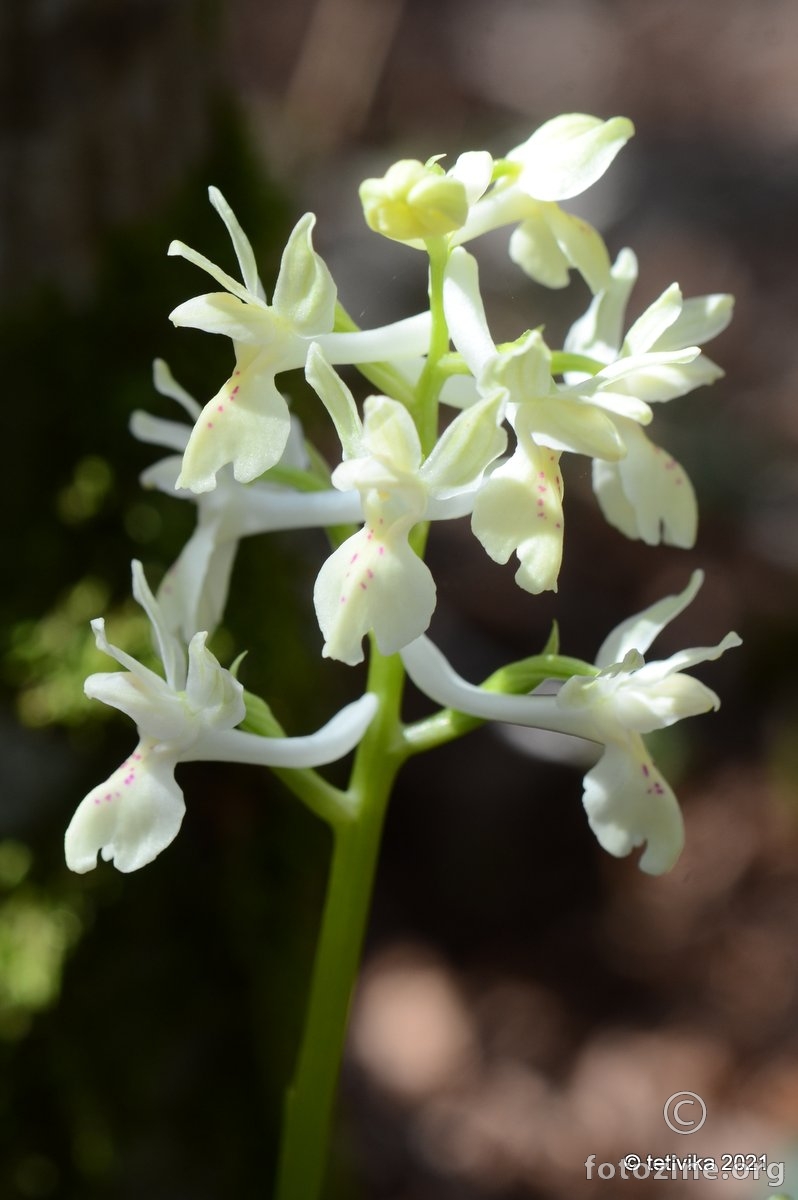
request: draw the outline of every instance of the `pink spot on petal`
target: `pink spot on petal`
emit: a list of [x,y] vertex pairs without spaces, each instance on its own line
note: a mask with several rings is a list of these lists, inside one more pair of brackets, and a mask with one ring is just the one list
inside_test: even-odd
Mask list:
[[352,556],[350,560],[350,564],[354,563],[357,559],[359,556],[357,552],[355,552]]
[[224,411],[224,408],[221,404],[217,406],[217,411],[221,413],[222,412]]
[[207,424],[207,428],[210,429],[214,428],[213,427],[213,423],[212,422],[208,422]]
[[649,767],[645,764],[643,764],[642,767],[643,774],[647,777],[651,774],[650,773]]

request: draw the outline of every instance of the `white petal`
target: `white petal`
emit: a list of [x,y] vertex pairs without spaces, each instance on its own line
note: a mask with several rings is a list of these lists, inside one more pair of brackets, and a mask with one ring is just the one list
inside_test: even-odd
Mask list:
[[[650,441],[635,423],[618,418],[616,423],[627,450],[626,456],[617,463],[610,466],[594,466],[594,489],[606,518],[628,536],[641,539],[651,546],[662,542],[689,549],[695,542],[698,514],[697,502],[691,482],[683,469],[675,459]],[[619,485],[629,507],[617,506],[617,489]],[[614,475],[618,484],[611,483]]]
[[235,478],[241,483],[248,483],[276,464],[282,456],[290,431],[290,416],[285,400],[275,385],[272,371],[257,359],[247,367],[239,368],[205,407],[189,439],[178,484],[199,493],[214,489],[216,473],[227,463],[233,464]]
[[474,376],[470,375],[452,375],[444,383],[440,395],[440,402],[448,406],[459,409],[465,409],[478,401],[479,394]]
[[188,650],[189,667],[185,693],[186,703],[195,714],[205,729],[220,729],[231,728],[239,724],[246,714],[243,687],[218,661],[206,646],[208,633],[198,632],[192,637]]
[[124,672],[94,673],[85,680],[84,691],[87,696],[123,712],[135,722],[141,735],[161,744],[177,745],[191,740],[196,734],[195,723],[179,696],[160,677],[153,675],[154,686],[143,685],[139,676]]
[[665,597],[617,626],[603,642],[596,658],[596,665],[602,669],[622,660],[631,649],[644,654],[661,631],[692,602],[703,583],[704,573],[697,569],[692,574],[688,585],[681,593]]
[[625,729],[644,734],[670,726],[679,720],[718,709],[720,702],[718,696],[704,684],[690,676],[674,672],[666,675],[658,681],[648,681],[643,668],[633,674],[628,684],[620,686],[614,694],[611,704],[613,714]]
[[632,735],[625,744],[610,743],[596,766],[585,776],[583,800],[589,823],[601,846],[612,855],[620,857],[645,844],[645,850],[639,861],[640,869],[651,874],[660,874],[672,869],[683,847],[684,835],[682,816],[674,794],[651,760],[640,738]]
[[583,114],[565,114],[546,122],[523,144],[510,152],[507,157],[521,164],[522,170],[518,184],[529,196],[542,200],[560,200],[580,194],[601,177],[634,131],[632,123],[627,118],[615,117],[607,121]]
[[641,371],[628,373],[617,385],[618,390],[641,396],[650,403],[669,401],[687,394],[700,387],[710,385],[724,376],[723,370],[703,353],[688,362],[653,364]]
[[353,665],[363,660],[362,640],[366,633],[373,630],[381,653],[392,655],[427,629],[435,606],[436,588],[428,567],[413,551],[401,531],[384,536],[379,527],[367,526],[341,545],[323,564],[314,589],[314,602],[320,627],[325,638],[324,655]]
[[363,442],[369,454],[398,474],[417,475],[421,464],[422,453],[418,432],[410,414],[403,404],[386,396],[375,395],[367,398],[364,405]]
[[554,392],[543,400],[530,402],[523,406],[530,430],[538,443],[558,451],[568,451],[611,460],[618,460],[626,454],[626,448],[613,420],[597,406]]
[[585,378],[567,387],[558,387],[560,396],[570,395],[612,414],[641,425],[649,425],[653,418],[653,412],[647,403],[633,395],[621,391],[618,384],[606,378],[603,370],[599,374]]
[[164,666],[166,682],[171,689],[179,691],[184,688],[186,676],[186,662],[183,647],[168,627],[158,604],[149,587],[141,563],[135,559],[132,563],[132,589],[134,598],[148,616],[160,658]]
[[544,208],[544,217],[559,247],[571,267],[579,271],[591,290],[596,295],[610,283],[610,263],[609,254],[603,239],[597,230],[583,219],[565,211],[556,204],[547,204]]
[[712,294],[686,300],[677,319],[657,342],[656,349],[661,350],[677,349],[689,345],[702,345],[716,336],[727,327],[733,315],[734,297],[728,294]]
[[237,550],[237,540],[218,541],[216,524],[199,525],[164,577],[158,591],[158,601],[169,628],[179,633],[187,644],[197,630],[214,631],[221,622],[227,601],[230,580]]
[[[558,692],[557,702],[562,708],[581,711],[585,717],[592,716],[598,741],[617,741],[622,732],[647,733],[670,726],[680,719],[702,714],[719,707],[719,700],[715,693],[698,680],[668,668],[669,664],[656,662],[646,666],[638,650],[629,650],[621,663],[614,664],[593,678],[571,677]],[[697,661],[719,656],[732,642],[706,652],[693,652]]]
[[451,245],[460,245],[476,237],[509,224],[524,220],[529,214],[534,203],[514,182],[500,181],[481,199],[472,205],[467,220],[463,226],[449,235]]
[[108,780],[91,791],[79,805],[66,832],[65,847],[67,865],[73,871],[84,873],[95,867],[98,851],[124,873],[136,870],[150,862],[173,841],[179,830],[185,810],[182,792],[174,780],[175,759],[167,754],[158,754],[150,742],[142,741],[133,754]]
[[606,366],[595,376],[584,384],[584,388],[593,387],[634,398],[638,404],[666,401],[685,394],[701,384],[693,378],[692,368],[700,356],[700,349],[694,346],[677,351],[657,352],[621,357]]
[[[650,351],[677,319],[682,309],[682,296],[678,285],[674,283],[662,293],[658,299],[646,309],[630,328],[626,336],[623,349],[625,354],[631,356],[644,354]],[[676,349],[682,349],[687,345],[695,344],[682,342]]]
[[484,395],[497,388],[505,389],[514,403],[518,404],[549,396],[553,390],[551,353],[539,330],[532,330],[523,335],[509,347],[494,355],[486,364],[479,378],[480,389]]
[[[162,678],[122,650],[108,641],[105,631],[105,623],[103,618],[97,618],[90,622],[98,649],[114,659],[139,680],[139,686],[146,691],[152,691],[156,694],[167,686]],[[95,678],[91,675],[89,679]]]
[[486,363],[494,357],[497,351],[490,334],[479,288],[478,266],[475,258],[459,247],[452,252],[445,273],[443,297],[445,314],[452,340],[474,375],[479,376]]
[[464,184],[469,205],[474,204],[486,191],[491,181],[493,166],[492,156],[486,151],[471,151],[460,154],[448,175]]
[[[176,483],[182,467],[182,455],[176,455],[160,460],[144,470],[139,477],[142,487],[149,489],[157,489],[165,494],[174,497],[176,490]],[[180,489],[178,498],[196,501],[195,495],[186,489]]]
[[189,247],[181,241],[175,240],[170,243],[167,252],[169,256],[181,256],[209,274],[228,291],[246,304],[258,300],[248,289],[222,269],[198,252]]
[[637,514],[624,489],[622,480],[615,462],[596,459],[592,465],[592,486],[605,520],[630,540],[634,540],[640,537]]
[[[742,645],[741,639],[736,633],[730,632],[716,646],[687,649],[676,653],[665,660],[646,664],[638,673],[639,678],[647,684],[663,679],[676,672],[680,672],[705,662],[717,660],[726,650]],[[713,707],[718,707],[718,703],[713,703]]]
[[516,227],[511,236],[509,246],[509,257],[532,279],[548,288],[559,289],[568,286],[570,264],[567,255],[559,244],[543,212],[543,205],[536,203],[533,211]]
[[168,316],[175,326],[192,328],[229,337],[237,342],[259,347],[271,342],[286,342],[290,334],[265,304],[257,303],[250,298],[245,301],[223,292],[201,295],[179,304]]
[[446,428],[422,467],[421,475],[426,485],[439,498],[448,497],[473,488],[482,477],[486,469],[506,448],[507,436],[501,425],[503,402],[501,396],[491,396],[459,414]]
[[[131,416],[129,424],[130,431],[137,440],[183,453],[186,447],[191,430],[187,424],[157,417],[137,409]],[[197,416],[201,410],[197,406]]]
[[153,363],[153,381],[155,389],[161,394],[173,399],[181,405],[192,420],[196,420],[201,410],[199,403],[175,380],[167,363],[161,359],[155,359]]
[[210,186],[208,192],[210,201],[224,222],[232,241],[242,274],[242,278],[248,291],[261,299],[265,300],[263,288],[259,279],[252,246],[242,229],[232,210],[222,194],[217,188]]
[[362,452],[363,428],[354,398],[350,390],[328,362],[317,343],[312,343],[308,353],[305,371],[306,377],[326,407],[332,419],[339,437],[345,458],[351,458]]
[[515,578],[520,587],[533,594],[556,589],[562,554],[563,534],[562,481],[558,467],[559,455],[526,442],[519,445],[511,459],[495,470],[479,491],[474,503],[472,530],[492,559],[504,564],[515,551],[521,564]]
[[328,268],[313,248],[312,233],[316,218],[309,212],[300,219],[291,234],[283,254],[273,296],[274,311],[288,321],[304,338],[331,332],[334,324],[337,289]]
[[611,269],[609,281],[604,289],[594,297],[588,309],[572,326],[564,342],[565,351],[586,354],[608,364],[616,357],[622,344],[626,307],[638,273],[637,258],[630,249],[622,249]]

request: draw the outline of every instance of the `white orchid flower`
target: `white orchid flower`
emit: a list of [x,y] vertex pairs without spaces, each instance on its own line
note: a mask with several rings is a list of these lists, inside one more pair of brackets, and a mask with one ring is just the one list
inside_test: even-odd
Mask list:
[[418,356],[425,352],[430,332],[428,312],[379,329],[352,333],[333,333],[337,290],[327,267],[312,246],[313,214],[306,214],[298,221],[285,247],[271,305],[267,303],[250,244],[220,191],[211,187],[209,196],[230,234],[242,274],[243,284],[179,240],[171,243],[168,254],[182,256],[209,273],[226,291],[199,296],[178,306],[171,314],[173,323],[232,337],[236,360],[234,373],[202,410],[188,444],[178,485],[199,493],[213,489],[219,469],[231,462],[236,480],[249,483],[280,460],[289,435],[290,419],[286,404],[274,381],[280,372],[304,366],[310,342],[318,340],[333,363],[360,363]]
[[102,618],[91,622],[98,647],[124,667],[125,671],[90,675],[85,684],[86,694],[126,713],[138,726],[139,742],[133,753],[109,779],[92,790],[80,803],[65,834],[66,865],[80,874],[95,868],[98,851],[122,872],[134,871],[152,861],[177,836],[185,810],[183,795],[173,775],[179,761],[221,760],[281,767],[307,767],[325,764],[345,755],[358,743],[376,710],[376,698],[369,694],[344,709],[314,735],[294,738],[264,738],[235,729],[245,716],[243,688],[206,648],[206,632],[195,633],[186,649],[170,632],[138,562],[133,563],[133,593],[150,618],[165,675],[159,676],[107,641]]
[[[156,596],[167,627],[189,641],[195,629],[215,630],[222,618],[227,601],[230,579],[240,538],[280,530],[322,527],[361,521],[362,515],[358,492],[343,493],[333,488],[308,493],[264,480],[244,485],[236,482],[229,464],[220,469],[215,490],[199,494],[176,487],[181,468],[181,457],[169,456],[143,471],[141,484],[196,503],[198,516],[196,529],[164,577]],[[184,423],[166,420],[138,411],[131,417],[131,431],[140,440],[183,453],[188,443],[191,427]],[[197,418],[201,407],[174,379],[163,360],[155,360],[154,381],[156,390],[181,404],[193,420]],[[298,418],[292,415],[288,441],[278,464],[305,470],[308,462]]]
[[461,247],[451,253],[444,283],[444,307],[452,340],[476,379],[478,394],[486,397],[501,392],[506,398],[506,416],[516,435],[517,445],[511,458],[493,470],[475,498],[471,528],[491,558],[504,564],[515,551],[521,564],[515,578],[521,587],[534,594],[556,588],[562,555],[563,531],[561,452],[570,451],[612,461],[622,458],[627,450],[614,418],[619,416],[630,422],[651,420],[649,405],[616,389],[625,371],[641,371],[652,355],[639,355],[571,385],[557,385],[552,376],[552,356],[539,331],[530,331],[508,350],[500,353],[491,337],[480,294],[477,261]]
[[382,654],[392,654],[426,630],[435,606],[436,588],[428,567],[409,545],[408,535],[421,520],[461,515],[468,510],[486,467],[503,451],[507,439],[500,427],[502,399],[497,395],[457,415],[425,460],[413,418],[401,403],[381,395],[367,398],[362,423],[351,394],[317,348],[308,356],[307,377],[329,410],[341,439],[345,459],[332,474],[332,483],[345,491],[355,488],[360,495],[365,524],[326,560],[315,583],[314,600],[319,624],[325,639],[323,654],[353,665],[363,660],[362,638],[372,630]]
[[438,704],[478,717],[576,735],[603,744],[600,760],[585,776],[583,799],[590,825],[603,848],[619,858],[644,845],[639,867],[655,875],[671,869],[680,854],[684,837],[681,813],[673,791],[654,764],[643,735],[669,726],[681,719],[719,708],[718,695],[683,670],[716,658],[741,642],[736,633],[730,633],[716,646],[681,651],[664,660],[646,663],[642,657],[661,630],[691,602],[702,583],[703,573],[695,571],[687,588],[681,594],[667,597],[617,627],[601,645],[593,674],[571,676],[556,695],[511,695],[488,692],[463,680],[426,636],[404,648],[401,653],[407,672],[419,688]]
[[[677,398],[720,378],[724,372],[698,348],[726,328],[732,316],[733,297],[727,294],[713,294],[684,300],[676,283],[667,289],[634,323],[624,337],[625,310],[638,273],[637,259],[629,248],[618,255],[605,290],[595,296],[587,311],[571,328],[564,343],[567,352],[589,356],[605,365],[594,379],[616,372],[615,393],[635,396],[649,404]],[[654,545],[661,541],[687,549],[694,544],[697,526],[697,504],[691,482],[679,462],[650,441],[638,425],[619,410],[610,415],[627,453],[616,461],[594,461],[593,488],[606,519],[627,536]],[[586,378],[571,373],[565,378],[576,387]],[[691,356],[679,359],[683,351]]]
[[466,223],[451,238],[456,245],[507,224],[517,224],[510,241],[510,257],[532,278],[549,288],[566,287],[571,267],[578,269],[594,293],[605,287],[611,263],[601,235],[584,220],[561,209],[559,202],[579,195],[599,179],[634,132],[632,122],[620,116],[606,121],[584,114],[564,114],[544,123],[522,144],[510,151],[501,164],[502,172],[493,188],[471,207]]

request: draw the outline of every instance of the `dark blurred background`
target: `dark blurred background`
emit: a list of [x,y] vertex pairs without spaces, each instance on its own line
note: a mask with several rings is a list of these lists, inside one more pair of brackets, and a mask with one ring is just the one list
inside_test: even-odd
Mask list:
[[[556,746],[488,730],[407,767],[389,817],[337,1126],[330,1200],[561,1200],[593,1190],[759,1198],[779,1189],[764,1182],[586,1182],[584,1159],[670,1153],[790,1155],[798,1119],[798,698],[794,684],[798,643],[798,341],[797,337],[798,7],[787,0],[295,0],[7,0],[0,8],[0,374],[10,426],[4,441],[0,847],[0,1195],[18,1200],[248,1200],[269,1195],[282,1089],[291,1070],[329,850],[325,832],[261,772],[202,765],[180,770],[189,810],[180,838],[149,868],[126,878],[106,866],[73,878],[62,864],[62,833],[78,800],[129,752],[131,725],[82,697],[84,675],[112,667],[92,646],[87,621],[104,613],[112,642],[146,655],[147,629],[129,597],[129,559],[140,556],[155,583],[193,527],[194,508],[142,492],[136,476],[156,455],[126,433],[134,407],[176,416],[150,385],[151,358],[166,356],[178,378],[203,401],[228,374],[229,345],[168,324],[171,307],[207,286],[197,269],[164,254],[176,236],[232,269],[232,254],[205,191],[219,185],[252,238],[268,289],[293,220],[309,207],[320,215],[316,239],[352,315],[366,326],[416,310],[425,294],[421,256],[365,230],[355,187],[396,159],[485,147],[500,155],[562,110],[631,116],[638,132],[603,182],[574,205],[603,231],[613,254],[631,244],[642,265],[632,316],[676,278],[687,295],[732,290],[738,301],[733,327],[708,348],[728,378],[658,410],[653,433],[688,469],[700,498],[701,534],[692,553],[629,543],[600,520],[583,460],[568,462],[566,560],[557,596],[530,598],[480,552],[463,522],[435,529],[431,553],[440,596],[432,631],[471,679],[541,647],[556,615],[566,651],[589,657],[615,622],[706,569],[703,593],[657,648],[710,644],[735,627],[746,644],[701,674],[724,697],[720,714],[678,727],[656,750],[684,805],[688,848],[670,876],[653,880],[598,850],[581,811],[581,770],[558,760]],[[265,695],[295,733],[313,728],[361,684],[357,675],[320,659],[309,594],[325,543],[311,534],[259,539],[243,545],[219,656],[249,648],[244,682]],[[545,295],[506,261],[506,234],[475,244],[496,339],[545,321],[552,345],[588,303],[583,284]],[[709,1118],[694,1138],[671,1136],[661,1114],[668,1095],[687,1089],[704,1097]],[[284,378],[303,413],[303,384]],[[798,1158],[783,1186],[798,1193]]]

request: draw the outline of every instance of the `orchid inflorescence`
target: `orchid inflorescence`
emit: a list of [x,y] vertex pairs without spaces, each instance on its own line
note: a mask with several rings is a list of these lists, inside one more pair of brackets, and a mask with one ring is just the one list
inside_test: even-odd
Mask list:
[[[702,579],[697,571],[683,593],[663,599],[609,633],[593,664],[562,657],[553,642],[539,655],[502,671],[484,688],[464,681],[427,636],[436,601],[436,584],[423,556],[430,522],[468,519],[478,544],[498,564],[517,557],[517,585],[532,595],[557,588],[564,543],[562,455],[572,453],[592,459],[592,486],[605,519],[628,538],[689,548],[696,541],[696,493],[682,467],[647,436],[656,404],[678,398],[723,374],[700,348],[731,320],[732,297],[714,294],[685,300],[675,283],[627,327],[625,311],[638,271],[633,251],[622,249],[613,263],[598,231],[560,206],[600,179],[633,132],[630,121],[574,114],[553,118],[500,160],[481,150],[462,154],[448,171],[437,161],[403,160],[360,188],[369,228],[428,256],[430,308],[401,321],[368,331],[357,328],[340,305],[332,275],[313,245],[314,216],[303,215],[290,235],[269,302],[250,243],[218,189],[209,195],[230,236],[241,273],[239,280],[179,241],[168,248],[208,273],[221,289],[189,299],[170,314],[174,324],[228,336],[234,345],[233,372],[202,407],[158,361],[154,388],[183,407],[188,423],[135,413],[131,429],[137,438],[173,452],[144,472],[143,483],[196,504],[196,528],[154,597],[138,563],[133,568],[133,593],[150,620],[164,676],[151,671],[108,642],[101,619],[93,623],[97,645],[125,669],[88,678],[86,693],[125,712],[138,725],[139,745],[123,767],[82,801],[66,833],[67,862],[76,872],[92,869],[98,852],[128,872],[153,860],[176,837],[186,806],[173,772],[178,762],[201,759],[258,763],[279,769],[289,786],[330,822],[353,820],[369,802],[368,767],[381,752],[392,778],[402,761],[483,721],[511,722],[588,738],[602,747],[583,784],[587,819],[604,849],[619,856],[643,846],[640,867],[655,874],[670,869],[682,848],[680,807],[645,746],[645,734],[718,706],[718,696],[684,671],[740,643],[732,632],[714,647],[686,650],[660,662],[643,659],[655,637],[693,599]],[[212,654],[206,643],[222,620],[238,544],[243,537],[299,528],[326,528],[334,545],[315,578],[314,598],[322,655],[355,666],[369,637],[371,667],[365,693],[314,734],[290,738],[268,720],[259,727],[252,713],[267,711]],[[468,247],[482,234],[510,226],[509,256],[525,275],[548,288],[562,288],[576,270],[593,297],[559,348],[548,346],[540,327],[497,345],[480,294],[478,262]],[[277,382],[280,375],[302,369],[337,433],[341,457],[325,474]],[[395,712],[403,673],[443,711],[406,727]],[[347,792],[329,787],[314,769],[361,746]],[[361,407],[335,368],[353,364],[377,390]],[[554,678],[560,690],[536,690]]]

